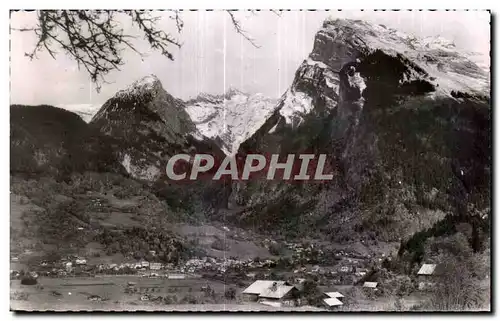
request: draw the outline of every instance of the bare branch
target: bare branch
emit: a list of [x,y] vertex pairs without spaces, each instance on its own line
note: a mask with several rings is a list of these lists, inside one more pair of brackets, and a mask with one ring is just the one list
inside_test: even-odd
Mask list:
[[[99,90],[101,83],[105,82],[105,77],[110,71],[119,70],[124,63],[122,53],[124,49],[129,49],[143,57],[143,53],[139,52],[131,41],[134,37],[126,34],[116,21],[115,11],[63,10],[56,11],[48,10],[42,10],[38,13],[38,22],[35,28],[21,28],[16,30],[34,32],[37,37],[37,42],[32,52],[25,54],[32,59],[36,58],[39,51],[46,50],[52,58],[56,59],[56,49],[60,48],[77,62],[79,68],[82,67],[87,71]],[[152,16],[149,11],[127,11],[126,14],[132,18],[132,23],[138,26],[153,49],[158,50],[165,56],[173,61],[173,57],[169,50],[171,45],[180,46],[176,39],[158,28],[157,23],[160,17]],[[173,16],[179,31],[182,29],[183,23],[177,11]]]
[[175,20],[178,33],[181,33],[182,29],[183,29],[184,23],[182,19],[181,18],[179,10],[173,10],[174,14],[173,16],[170,16],[170,20],[171,19]]
[[[116,18],[116,11],[106,10],[42,10],[37,12],[38,22],[34,28],[12,28],[12,30],[27,32],[33,32],[37,37],[36,45],[31,52],[25,53],[30,59],[36,59],[38,52],[46,50],[51,57],[55,59],[57,54],[57,49],[61,49],[75,60],[80,68],[82,67],[89,73],[91,80],[96,84],[98,91],[101,83],[105,82],[105,75],[114,70],[119,70],[124,63],[122,54],[125,49],[131,50],[143,58],[144,54],[137,49],[132,42],[133,36],[125,33]],[[127,10],[121,12],[131,18],[132,24],[138,28],[148,42],[151,48],[158,51],[172,61],[174,58],[170,50],[172,46],[181,47],[179,41],[159,27],[158,23],[162,17],[152,15],[152,11],[136,10]],[[230,17],[235,30],[255,47],[260,48],[243,28],[232,11],[227,11]],[[184,24],[179,10],[171,10],[169,16],[175,23],[178,33],[182,31]]]
[[149,43],[152,48],[160,51],[162,55],[164,55],[173,61],[173,56],[167,49],[168,45],[173,45],[181,48],[181,44],[169,34],[163,31],[158,29],[157,23],[160,18],[158,17],[151,16],[149,11],[137,11],[127,11],[126,13],[132,17],[132,21],[144,32],[145,38]]
[[259,48],[261,47],[255,43],[254,39],[250,38],[247,33],[241,26],[239,20],[236,19],[234,15],[233,11],[228,10],[227,13],[229,14],[232,21],[232,23],[237,33],[238,33],[251,43],[254,47]]

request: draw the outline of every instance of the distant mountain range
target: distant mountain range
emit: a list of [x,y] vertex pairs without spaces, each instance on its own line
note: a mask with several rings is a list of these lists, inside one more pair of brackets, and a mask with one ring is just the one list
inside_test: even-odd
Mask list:
[[[356,20],[326,20],[316,35],[312,51],[299,67],[292,83],[280,99],[275,101],[258,94],[248,94],[232,89],[221,95],[204,94],[187,101],[175,98],[166,91],[157,77],[152,75],[137,81],[111,98],[95,113],[93,105],[65,106],[87,120],[94,114],[87,126],[67,115],[94,139],[88,148],[94,160],[99,159],[98,151],[108,151],[105,164],[118,172],[123,171],[135,179],[155,184],[163,181],[165,164],[176,153],[206,152],[220,156],[259,153],[295,154],[305,152],[329,154],[336,175],[334,181],[302,185],[268,181],[226,182],[224,186],[206,182],[190,187],[175,187],[177,191],[198,205],[200,210],[210,202],[210,215],[230,208],[235,209],[223,219],[238,225],[270,232],[278,230],[297,236],[306,233],[318,233],[340,239],[356,233],[361,238],[376,233],[380,239],[394,241],[435,225],[447,214],[460,212],[464,205],[483,211],[489,210],[491,162],[491,128],[490,77],[487,64],[476,64],[477,55],[457,50],[453,44],[439,37],[420,39],[383,26]],[[22,117],[12,117],[10,130],[15,132],[15,140],[11,140],[12,155],[22,155],[32,167],[44,160],[44,146],[53,146],[51,155],[63,155],[66,147],[74,153],[81,139],[69,139],[64,133],[73,129],[65,127],[51,138],[55,143],[40,142]],[[33,109],[25,109],[22,113],[33,113]],[[27,151],[34,151],[38,161]],[[20,107],[11,107],[17,114]],[[98,150],[94,140],[100,141]]]

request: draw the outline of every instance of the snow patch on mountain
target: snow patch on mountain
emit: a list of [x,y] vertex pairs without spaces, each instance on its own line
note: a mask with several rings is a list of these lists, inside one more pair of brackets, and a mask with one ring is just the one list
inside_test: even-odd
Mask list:
[[161,88],[161,83],[156,75],[151,74],[140,79],[131,84],[130,86],[125,89],[118,91],[114,96],[118,98],[123,98],[136,97],[144,94],[150,92],[159,86]]
[[296,91],[292,88],[286,92],[282,101],[282,106],[279,111],[280,115],[283,116],[287,124],[291,124],[293,127],[300,126],[303,120],[303,116],[307,114],[313,109],[312,98],[304,92]]
[[[343,64],[360,56],[367,55],[379,49],[388,55],[395,56],[400,55],[405,57],[426,71],[431,79],[435,79],[439,86],[435,94],[439,96],[452,96],[451,91],[469,92],[483,94],[489,91],[489,66],[485,63],[486,59],[477,53],[471,53],[457,48],[454,43],[440,36],[420,38],[380,25],[358,20],[327,19],[316,37],[316,47],[325,47],[321,44],[334,44],[339,47],[334,56],[330,57],[331,63],[327,63],[331,68],[338,64]],[[311,59],[316,59],[312,54]]]
[[259,129],[270,116],[276,107],[276,101],[266,97],[261,94],[252,94],[244,93],[235,89],[231,89],[224,95],[215,95],[203,93],[196,98],[186,102],[186,110],[199,131],[204,137],[222,141],[222,150],[229,155],[234,155],[237,151],[241,143],[247,139],[258,129]]
[[69,104],[65,105],[58,105],[58,108],[59,107],[77,114],[78,115],[86,122],[89,123],[94,115],[97,113],[101,106],[101,104],[98,105],[94,104]]

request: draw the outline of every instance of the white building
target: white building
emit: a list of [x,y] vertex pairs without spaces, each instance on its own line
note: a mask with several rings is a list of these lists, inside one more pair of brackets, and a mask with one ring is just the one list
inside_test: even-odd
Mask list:
[[341,306],[344,304],[337,298],[333,298],[331,297],[329,298],[323,299],[323,301],[324,305],[330,309]]
[[366,288],[373,288],[373,289],[377,288],[378,283],[376,282],[364,282],[363,287]]
[[293,305],[294,294],[299,290],[295,286],[291,285],[287,282],[283,281],[263,280],[257,280],[244,290],[242,293],[246,298],[252,301],[258,301],[262,303],[267,302],[274,302],[272,306],[281,306],[281,304],[289,305]]
[[436,269],[437,265],[435,264],[423,264],[417,273],[417,275],[425,275],[430,276],[428,275],[433,275]]
[[330,298],[336,298],[340,300],[343,298],[344,298],[344,294],[343,296],[340,292],[325,292],[325,295]]

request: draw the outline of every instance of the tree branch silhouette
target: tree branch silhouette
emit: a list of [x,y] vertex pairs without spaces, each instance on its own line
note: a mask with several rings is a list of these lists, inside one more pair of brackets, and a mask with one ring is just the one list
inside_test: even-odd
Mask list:
[[[25,32],[33,32],[37,37],[37,41],[33,50],[25,54],[32,59],[37,58],[37,53],[46,50],[51,57],[55,59],[59,48],[77,62],[79,68],[84,68],[87,72],[99,91],[102,83],[106,83],[105,76],[113,70],[119,70],[124,63],[123,56],[123,50],[131,50],[144,58],[143,53],[137,49],[133,42],[136,37],[126,33],[117,19],[117,13],[125,14],[131,21],[132,25],[138,29],[151,48],[171,60],[175,60],[170,48],[175,47],[180,48],[181,44],[175,37],[160,28],[158,24],[163,17],[152,14],[154,11],[134,10],[115,11],[109,10],[42,10],[37,12],[37,25],[33,28],[21,28],[13,30]],[[236,32],[241,35],[254,46],[258,47],[254,41],[241,26],[240,22],[234,15],[233,11],[227,11]],[[182,32],[184,25],[180,10],[170,10],[167,17],[174,21],[178,33]]]

